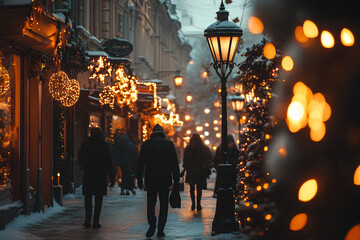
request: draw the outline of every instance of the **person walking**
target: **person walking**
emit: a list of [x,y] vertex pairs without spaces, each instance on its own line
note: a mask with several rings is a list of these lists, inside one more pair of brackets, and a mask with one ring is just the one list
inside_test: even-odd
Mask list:
[[78,159],[81,166],[84,170],[82,192],[85,197],[84,199],[85,207],[85,221],[83,226],[87,227],[91,227],[92,209],[92,197],[95,196],[95,202],[93,222],[92,228],[101,228],[99,221],[103,200],[103,196],[107,194],[107,181],[109,177],[112,187],[115,182],[115,171],[113,167],[110,152],[108,145],[104,140],[102,136],[102,130],[97,127],[90,128],[90,138],[86,141],[83,142],[79,150]]
[[140,189],[143,189],[143,174],[145,177],[145,183],[147,191],[147,217],[149,228],[146,234],[146,237],[150,237],[154,234],[156,227],[155,204],[156,206],[157,196],[159,196],[160,206],[157,237],[165,237],[164,229],[167,220],[169,199],[169,189],[173,183],[173,189],[179,189],[179,167],[175,148],[173,142],[167,139],[163,128],[158,124],[156,124],[153,129],[150,139],[146,140],[141,146],[139,156],[137,177],[138,181],[138,185]]
[[192,203],[191,210],[195,210],[195,186],[196,188],[196,207],[198,211],[202,209],[201,203],[202,193],[202,189],[207,189],[207,182],[206,178],[208,178],[211,172],[210,169],[210,165],[212,157],[210,149],[204,145],[201,139],[199,134],[194,134],[191,138],[188,146],[186,147],[184,152],[183,167],[186,172],[185,182],[190,184],[190,194]]
[[[239,154],[240,153],[235,143],[235,141],[233,135],[229,134],[227,137],[228,141],[228,160],[230,165],[231,163],[232,171],[232,182],[231,186],[234,191],[236,191],[236,183],[237,169]],[[226,162],[223,162],[222,157],[222,149],[220,145],[216,150],[214,160],[214,165],[215,169],[217,169],[217,165]],[[219,187],[218,178],[216,178],[214,193],[213,197],[217,198],[217,191]]]
[[121,195],[130,195],[129,191],[136,195],[134,188],[134,181],[133,174],[135,167],[135,160],[137,157],[137,153],[135,148],[133,144],[126,135],[122,135],[119,142],[115,144],[114,149],[114,153],[115,163],[120,167],[121,171]]

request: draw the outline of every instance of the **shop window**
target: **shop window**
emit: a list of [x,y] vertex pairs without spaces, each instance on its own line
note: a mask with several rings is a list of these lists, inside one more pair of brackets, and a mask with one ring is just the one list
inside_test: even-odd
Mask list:
[[89,128],[94,127],[100,127],[100,116],[94,115],[90,115],[89,124]]
[[12,179],[16,177],[15,167],[15,159],[19,159],[19,150],[20,118],[19,113],[20,107],[19,103],[20,95],[19,85],[20,81],[20,57],[16,55],[4,54],[0,48],[0,194],[2,197],[0,201],[0,206],[9,203],[13,200],[11,196],[12,190]]

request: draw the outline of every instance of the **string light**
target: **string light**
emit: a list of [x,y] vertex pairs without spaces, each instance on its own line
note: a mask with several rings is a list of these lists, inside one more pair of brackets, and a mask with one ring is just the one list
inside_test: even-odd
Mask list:
[[0,97],[4,97],[9,92],[10,86],[10,78],[8,72],[5,67],[4,68],[1,64],[1,58],[0,61]]
[[61,71],[51,75],[49,82],[49,91],[54,99],[60,102],[63,106],[68,107],[70,107],[74,105],[77,101],[79,97],[80,93],[80,86],[78,81],[74,79],[69,79],[67,74],[65,72]]

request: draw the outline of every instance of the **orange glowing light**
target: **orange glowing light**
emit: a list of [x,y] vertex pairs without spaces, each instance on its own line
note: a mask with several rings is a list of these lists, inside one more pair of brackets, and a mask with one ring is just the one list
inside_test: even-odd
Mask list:
[[349,29],[345,28],[343,28],[341,32],[341,41],[343,45],[349,47],[354,45],[355,41],[354,35],[353,34]]
[[272,216],[271,214],[267,214],[265,217],[265,220],[271,220]]
[[193,98],[191,95],[187,95],[186,97],[186,101],[189,102],[191,102]]
[[309,20],[306,20],[303,25],[303,31],[305,36],[309,38],[316,38],[318,36],[319,32],[317,27],[315,23]]
[[261,191],[262,187],[261,186],[257,186],[256,189],[257,191]]
[[269,185],[268,183],[265,183],[263,186],[264,189],[268,189]]
[[308,39],[305,35],[303,29],[303,27],[301,26],[297,26],[295,29],[295,38],[298,42],[302,43],[306,43],[308,40]]
[[245,177],[249,177],[249,173],[245,173]]
[[259,34],[263,32],[264,28],[264,26],[261,20],[258,18],[254,16],[251,16],[249,19],[248,23],[249,31],[253,34]]
[[355,186],[356,185],[360,185],[360,165],[359,165],[356,170],[354,174],[354,178],[353,178]]
[[265,146],[264,149],[265,152],[268,151],[268,146]]
[[188,121],[192,118],[188,115],[185,115],[184,119],[187,121]]
[[291,71],[293,68],[294,67],[294,63],[291,57],[289,56],[285,56],[282,61],[282,63],[281,63],[284,70],[287,71]]
[[276,50],[275,46],[271,43],[266,43],[266,44],[263,49],[263,54],[266,58],[271,59],[275,58],[276,54]]
[[201,76],[203,77],[201,78],[207,78],[208,74],[206,71],[204,71]]
[[278,181],[275,179],[276,178],[272,179],[272,183],[276,183]]
[[307,222],[307,214],[305,213],[301,213],[296,215],[292,218],[289,229],[293,231],[298,231],[304,228]]
[[189,62],[190,65],[194,64],[194,62],[195,61],[191,60]]
[[360,239],[360,224],[358,224],[356,225],[350,229],[350,230],[347,234],[345,238],[345,240],[356,240]]
[[318,187],[315,179],[309,179],[311,180],[307,180],[305,183],[304,182],[300,188],[298,195],[298,198],[300,201],[307,202],[314,198],[317,192]]
[[321,37],[321,42],[324,48],[330,48],[334,47],[335,43],[335,40],[332,34],[328,31],[324,30],[323,32],[322,30]]
[[250,205],[249,201],[248,203],[247,201],[245,204],[246,207],[249,207]]

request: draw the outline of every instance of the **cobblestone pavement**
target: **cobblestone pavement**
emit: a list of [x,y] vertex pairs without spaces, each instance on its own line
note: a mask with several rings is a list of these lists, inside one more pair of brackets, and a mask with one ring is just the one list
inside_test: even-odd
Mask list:
[[[147,230],[148,226],[146,218],[146,192],[138,190],[136,195],[120,195],[120,189],[116,186],[108,190],[108,195],[104,197],[104,201],[100,221],[102,229],[88,229],[83,227],[84,216],[83,197],[79,189],[75,194],[66,196],[64,200],[64,210],[49,217],[35,224],[29,224],[23,227],[15,239],[102,239],[146,239],[145,234]],[[163,239],[169,240],[176,239],[212,239],[216,240],[225,239],[240,239],[245,240],[244,236],[240,233],[226,234],[220,234],[216,236],[210,236],[212,222],[214,215],[216,203],[216,199],[212,198],[214,182],[214,176],[211,176],[208,184],[210,189],[203,191],[202,211],[191,211],[190,207],[191,203],[187,184],[185,187],[185,192],[181,192],[182,202],[182,209],[172,209],[169,205],[169,213],[165,231],[166,235]],[[157,239],[156,231],[152,239]]]

